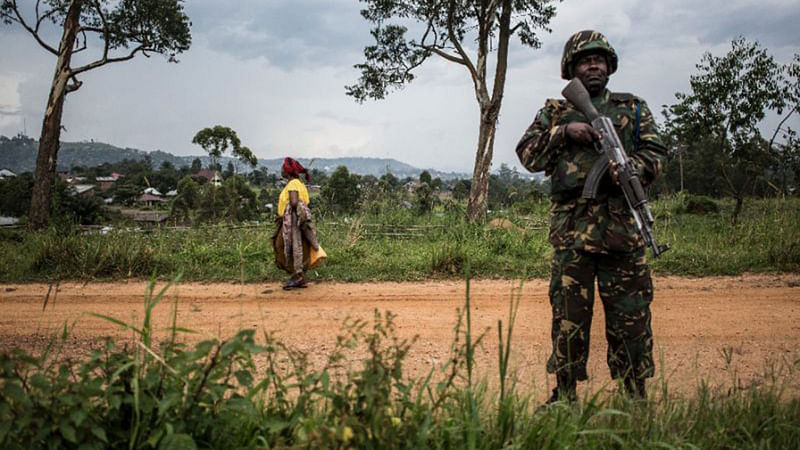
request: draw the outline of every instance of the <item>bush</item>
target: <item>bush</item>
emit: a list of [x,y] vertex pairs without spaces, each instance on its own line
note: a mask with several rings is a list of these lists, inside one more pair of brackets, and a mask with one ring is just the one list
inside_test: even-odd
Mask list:
[[689,194],[684,198],[683,207],[681,212],[689,214],[701,215],[718,213],[720,209],[716,201],[708,197],[700,195],[693,195]]
[[36,236],[31,249],[32,257],[32,265],[35,270],[60,278],[83,278],[114,277],[118,278],[147,277],[155,270],[167,271],[172,268],[159,263],[155,248],[143,239],[124,239],[121,234],[113,233],[106,235],[88,235],[50,230]]
[[457,243],[449,244],[449,243],[433,249],[431,253],[431,260],[430,269],[433,274],[452,276],[463,275],[463,271],[468,259],[463,247]]

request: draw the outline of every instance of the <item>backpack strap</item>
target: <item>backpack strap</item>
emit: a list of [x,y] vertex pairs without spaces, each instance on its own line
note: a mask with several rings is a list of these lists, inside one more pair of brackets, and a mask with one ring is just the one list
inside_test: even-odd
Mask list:
[[639,148],[641,141],[641,102],[640,98],[630,93],[611,93],[610,96],[611,100],[621,103],[627,103],[633,101],[635,105],[635,123],[633,144],[635,148]]

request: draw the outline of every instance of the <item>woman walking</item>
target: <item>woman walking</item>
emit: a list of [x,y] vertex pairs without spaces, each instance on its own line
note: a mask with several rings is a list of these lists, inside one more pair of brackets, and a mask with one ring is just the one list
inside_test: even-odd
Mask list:
[[286,290],[306,287],[306,281],[304,277],[304,265],[310,265],[320,261],[312,261],[311,252],[321,252],[313,225],[312,216],[308,206],[310,201],[307,188],[300,179],[300,175],[304,173],[307,182],[311,181],[310,173],[299,162],[289,157],[285,157],[282,167],[281,175],[289,181],[280,194],[278,202],[278,211],[277,228],[273,241],[277,264],[293,276],[282,286]]

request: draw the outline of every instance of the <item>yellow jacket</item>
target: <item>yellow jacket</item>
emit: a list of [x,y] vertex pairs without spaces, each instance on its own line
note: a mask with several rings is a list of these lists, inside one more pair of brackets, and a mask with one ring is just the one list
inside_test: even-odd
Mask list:
[[309,195],[306,187],[299,179],[295,178],[290,180],[279,195],[278,208],[277,213],[279,217],[283,216],[287,205],[289,204],[289,192],[294,191],[298,192],[299,199],[307,205],[309,204]]

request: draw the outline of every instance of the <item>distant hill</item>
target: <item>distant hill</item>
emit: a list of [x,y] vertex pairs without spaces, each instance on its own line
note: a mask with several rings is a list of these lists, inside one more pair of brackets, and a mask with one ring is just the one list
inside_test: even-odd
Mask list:
[[[178,156],[162,151],[148,152],[130,148],[120,148],[109,144],[97,142],[62,142],[58,155],[58,171],[66,171],[75,166],[95,167],[105,163],[116,163],[125,159],[138,160],[149,158],[154,169],[168,161],[176,167],[190,166],[195,158],[199,158],[205,167],[209,161],[209,156]],[[380,176],[389,172],[400,178],[409,177],[417,177],[424,170],[390,158],[348,157],[344,158],[312,158],[297,158],[303,165],[330,173],[340,166],[346,166],[350,172],[362,175]],[[7,168],[17,173],[34,172],[38,145],[36,140],[25,136],[18,136],[11,138],[0,136],[0,168]],[[283,159],[258,159],[258,167],[265,167],[272,173],[279,172]],[[471,178],[470,174],[451,172],[443,172],[433,169],[427,169],[432,176],[444,179],[463,178]],[[228,157],[222,157],[220,162],[224,168],[229,161],[237,161]],[[244,168],[240,165],[240,171],[250,171]]]

